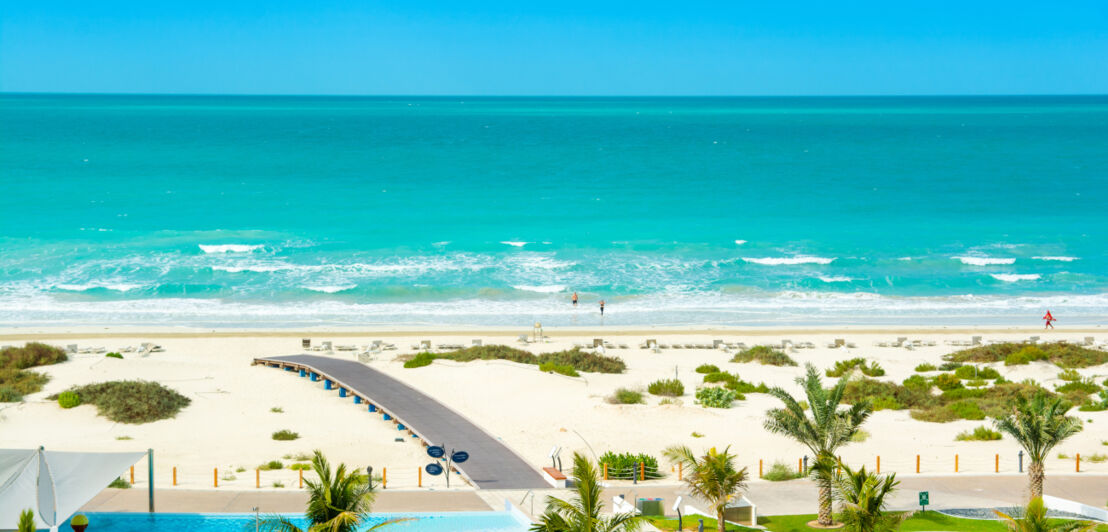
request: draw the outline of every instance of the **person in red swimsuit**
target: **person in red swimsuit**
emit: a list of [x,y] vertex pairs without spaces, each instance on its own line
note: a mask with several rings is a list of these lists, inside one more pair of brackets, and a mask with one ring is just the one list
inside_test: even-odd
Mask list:
[[1044,329],[1053,329],[1054,327],[1051,323],[1056,320],[1048,309],[1043,319],[1045,320],[1045,325]]

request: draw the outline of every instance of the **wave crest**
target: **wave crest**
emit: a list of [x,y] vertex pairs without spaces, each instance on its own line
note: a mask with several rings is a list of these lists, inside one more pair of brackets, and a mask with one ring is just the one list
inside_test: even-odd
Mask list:
[[819,264],[824,265],[832,263],[837,258],[831,258],[800,255],[792,257],[766,257],[762,258],[746,257],[742,257],[742,260],[746,262],[764,265],[786,265],[809,264]]
[[1009,265],[1015,263],[1016,259],[1012,258],[977,257],[975,256],[962,256],[953,258],[967,265],[981,266],[992,265]]

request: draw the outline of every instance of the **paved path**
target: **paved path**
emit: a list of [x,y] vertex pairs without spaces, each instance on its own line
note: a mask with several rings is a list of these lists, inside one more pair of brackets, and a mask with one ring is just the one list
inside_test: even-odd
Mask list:
[[[200,490],[176,489],[157,489],[155,496],[157,512],[178,513],[251,513],[255,507],[262,513],[299,513],[305,510],[308,500],[307,490],[242,490],[238,491],[218,489]],[[378,490],[373,507],[374,512],[473,511],[503,510],[503,499],[495,500],[496,506],[492,508],[471,489],[457,491],[427,490],[418,491]],[[147,489],[105,489],[82,508],[83,512],[146,512],[148,508]]]
[[550,487],[535,469],[502,443],[457,413],[417,390],[379,371],[357,362],[315,355],[292,355],[254,359],[255,363],[303,369],[320,374],[322,378],[334,381],[337,387],[342,387],[395,418],[423,440],[432,444],[445,444],[450,448],[467,451],[471,457],[465,463],[455,465],[478,487],[484,489],[521,489],[544,488]]

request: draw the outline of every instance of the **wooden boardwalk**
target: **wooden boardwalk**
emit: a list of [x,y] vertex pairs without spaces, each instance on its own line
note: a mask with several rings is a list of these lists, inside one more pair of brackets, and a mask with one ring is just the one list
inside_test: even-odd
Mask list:
[[379,371],[355,361],[316,355],[291,355],[285,356],[255,358],[254,364],[277,368],[330,382],[337,393],[345,393],[355,401],[355,396],[367,410],[386,415],[405,427],[427,444],[435,445],[446,444],[448,453],[452,448],[469,452],[470,460],[454,466],[477,487],[483,489],[534,489],[550,487],[537,470],[498,440],[452,410],[419,391]]

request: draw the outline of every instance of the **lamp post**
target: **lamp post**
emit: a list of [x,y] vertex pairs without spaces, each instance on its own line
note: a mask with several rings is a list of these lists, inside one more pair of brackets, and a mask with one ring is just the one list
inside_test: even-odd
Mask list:
[[1020,450],[1018,454],[1019,462],[1019,472],[1022,473],[1023,471],[1023,458],[1024,454],[1023,450]]

